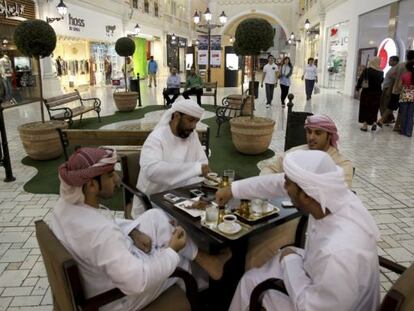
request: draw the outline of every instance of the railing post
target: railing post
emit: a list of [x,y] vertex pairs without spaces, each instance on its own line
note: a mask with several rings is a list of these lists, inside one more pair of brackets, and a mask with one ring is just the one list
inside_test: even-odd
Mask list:
[[138,99],[139,105],[137,106],[142,107],[141,101],[141,97],[140,84],[140,77],[139,73],[137,73],[138,89]]
[[0,158],[0,165],[1,165],[5,168],[5,172],[6,178],[5,176],[4,182],[11,182],[16,180],[17,179],[13,176],[9,153],[8,144],[5,125],[4,120],[3,110],[4,110],[2,106],[1,107],[2,102],[0,100],[0,127],[1,137]]

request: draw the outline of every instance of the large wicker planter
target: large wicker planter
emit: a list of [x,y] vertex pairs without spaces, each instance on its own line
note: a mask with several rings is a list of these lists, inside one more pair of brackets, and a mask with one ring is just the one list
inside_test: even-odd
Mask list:
[[249,117],[239,117],[230,120],[232,139],[233,143],[238,151],[243,154],[254,155],[260,154],[266,151],[270,145],[275,123],[275,121],[271,119],[260,117],[255,117],[252,119]]
[[64,121],[60,121],[52,120],[54,121],[39,122],[35,122],[24,124],[18,127],[19,134],[25,151],[30,158],[36,160],[50,160],[59,157],[63,151],[57,128],[67,128],[68,124]]
[[115,104],[119,111],[127,112],[132,111],[134,110],[137,104],[138,94],[137,92],[114,92],[113,96],[115,103]]
[[245,116],[250,116],[251,114],[251,96],[249,95],[232,94],[227,96],[227,101],[229,105],[229,107],[235,108],[239,108],[241,106],[242,102],[242,97],[244,97],[246,101],[242,111],[242,115]]

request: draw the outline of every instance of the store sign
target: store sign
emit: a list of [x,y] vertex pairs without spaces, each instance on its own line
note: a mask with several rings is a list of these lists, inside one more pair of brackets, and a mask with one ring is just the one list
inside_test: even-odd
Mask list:
[[80,29],[85,27],[85,20],[80,18],[76,18],[69,14],[69,30],[76,31],[80,31],[82,30]]
[[[122,20],[118,18],[96,11],[90,10],[84,7],[78,6],[68,2],[68,14],[60,23],[52,23],[51,25],[54,29],[57,35],[62,36],[75,37],[81,39],[100,41],[98,40],[107,41],[111,41],[122,36]],[[56,11],[55,7],[51,5],[50,10]]]
[[23,4],[18,3],[5,0],[0,1],[0,15],[2,15],[7,18],[10,17],[15,17],[20,16],[24,14],[25,5]]
[[397,48],[396,44],[394,40],[390,38],[387,38],[383,40],[379,46],[378,55],[377,55],[380,59],[380,66],[383,71],[385,75],[391,67],[390,67],[388,63],[391,56],[397,56]]

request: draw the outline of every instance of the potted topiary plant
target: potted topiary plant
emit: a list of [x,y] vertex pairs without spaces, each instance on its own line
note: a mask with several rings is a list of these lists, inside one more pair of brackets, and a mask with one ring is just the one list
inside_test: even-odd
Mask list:
[[133,40],[127,37],[122,37],[117,40],[115,45],[115,49],[118,55],[125,58],[124,70],[125,88],[125,92],[114,92],[113,97],[116,105],[119,111],[133,111],[136,107],[138,96],[137,92],[128,91],[127,72],[127,59],[134,54],[135,48],[135,44]]
[[63,151],[57,130],[57,128],[67,128],[67,122],[54,120],[45,122],[44,115],[43,99],[42,76],[40,58],[49,56],[55,48],[56,44],[56,35],[54,30],[47,22],[40,20],[27,20],[18,25],[14,33],[14,41],[18,50],[24,55],[30,57],[34,57],[37,61],[37,66],[39,77],[40,99],[41,113],[42,121],[24,124],[18,127],[19,134],[24,148],[29,157],[36,160],[47,160],[59,157]]
[[[245,116],[234,118],[230,120],[232,137],[232,141],[239,152],[246,154],[259,154],[265,152],[269,147],[274,129],[275,121],[269,118],[257,117],[254,116],[254,96],[250,96],[250,116]],[[257,55],[273,46],[274,31],[270,23],[263,19],[259,18],[250,18],[241,22],[236,29],[234,49],[236,54],[244,56],[250,55],[252,59],[251,65],[252,81],[249,85],[250,89],[250,94],[254,94],[253,86],[255,81],[254,65]]]

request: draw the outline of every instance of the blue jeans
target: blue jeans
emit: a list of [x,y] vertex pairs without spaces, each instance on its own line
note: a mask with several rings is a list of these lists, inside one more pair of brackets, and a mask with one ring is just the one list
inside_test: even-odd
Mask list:
[[305,87],[306,95],[307,99],[309,99],[311,98],[315,83],[316,80],[311,80],[305,79]]
[[411,137],[412,135],[413,127],[414,107],[414,102],[410,102],[412,103],[400,103],[401,124],[400,129],[401,133],[406,136]]
[[275,84],[273,84],[265,83],[266,97],[266,103],[267,105],[271,105],[272,99],[273,101],[273,96],[274,92]]

